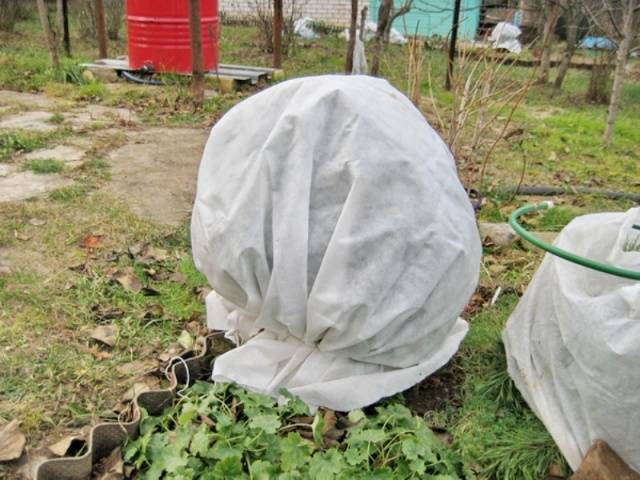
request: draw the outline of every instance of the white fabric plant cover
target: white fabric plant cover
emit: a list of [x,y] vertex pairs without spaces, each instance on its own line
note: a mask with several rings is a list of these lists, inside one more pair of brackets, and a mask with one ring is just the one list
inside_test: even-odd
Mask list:
[[493,48],[499,49],[500,48],[506,49],[512,53],[520,54],[522,50],[522,46],[518,39],[521,34],[521,30],[516,25],[506,22],[499,22],[493,29],[489,39],[492,43]]
[[213,372],[214,381],[233,381],[259,392],[276,396],[283,387],[312,405],[344,410],[361,407],[412,386],[445,364],[455,352],[468,329],[466,322],[457,318],[475,287],[478,277],[481,247],[472,208],[459,181],[453,159],[447,147],[409,100],[385,81],[363,76],[327,76],[286,81],[245,100],[224,116],[213,129],[203,154],[192,221],[192,244],[196,266],[205,273],[215,292],[207,298],[208,327],[225,330],[242,344],[216,359]]
[[[503,336],[507,354],[509,372],[525,399],[549,431],[572,468],[576,469],[589,448],[597,439],[605,440],[633,469],[640,471],[640,282],[620,278],[585,268],[547,254],[510,319]],[[640,251],[626,251],[635,238],[640,248],[640,233],[632,228],[633,223],[640,223],[640,208],[623,213],[608,213],[583,216],[572,221],[561,233],[554,244],[559,247],[593,259],[640,271]]]

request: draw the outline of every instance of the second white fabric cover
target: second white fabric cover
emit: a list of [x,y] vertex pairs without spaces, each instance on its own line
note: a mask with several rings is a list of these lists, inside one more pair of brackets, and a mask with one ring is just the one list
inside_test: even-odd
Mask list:
[[[604,440],[635,470],[640,471],[640,283],[588,269],[551,255],[547,254],[510,319],[503,335],[510,374],[525,399],[549,431],[571,467],[576,470],[588,450],[596,440]],[[640,207],[624,213],[608,213],[588,215],[576,219],[564,228],[554,245],[585,257],[629,269],[640,270],[640,251],[629,249],[635,241],[640,246],[640,233],[631,227],[640,221]]]
[[458,316],[477,284],[481,248],[474,215],[447,147],[408,99],[384,80],[361,76],[325,76],[287,81],[248,98],[225,115],[213,129],[203,155],[192,221],[192,243],[196,266],[205,273],[215,292],[207,298],[208,326],[231,333],[241,345],[215,360],[213,380],[236,382],[258,392],[274,395],[283,387],[312,405],[344,410],[362,407],[412,386],[445,364],[457,349],[468,328]]

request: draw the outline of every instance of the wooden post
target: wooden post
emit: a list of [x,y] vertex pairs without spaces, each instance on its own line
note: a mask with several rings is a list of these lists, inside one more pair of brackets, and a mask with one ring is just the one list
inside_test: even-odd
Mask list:
[[192,69],[192,90],[193,100],[196,107],[200,107],[204,100],[204,64],[202,46],[201,4],[201,0],[189,0],[189,19],[191,35]]
[[445,90],[451,90],[453,77],[453,72],[456,52],[457,34],[458,36],[459,23],[461,0],[455,0],[454,7],[451,38],[449,46],[447,72],[445,86]]
[[274,68],[282,68],[282,39],[283,17],[283,0],[273,0],[273,15],[274,13],[273,22],[273,64]]
[[63,40],[65,52],[68,57],[72,56],[71,55],[71,49],[70,40],[69,25],[68,4],[68,0],[62,0],[63,12]]
[[95,15],[96,31],[98,39],[99,50],[99,54],[100,58],[108,58],[107,43],[107,36],[105,24],[105,18],[103,0],[95,0]]
[[41,24],[45,37],[48,48],[50,53],[52,64],[55,69],[58,69],[60,65],[59,63],[59,59],[55,42],[49,23],[47,7],[44,0],[37,0],[37,7]]
[[345,66],[345,74],[351,74],[353,67],[353,59],[356,40],[356,35],[358,16],[358,0],[351,0],[351,13],[349,33],[349,39],[346,57]]

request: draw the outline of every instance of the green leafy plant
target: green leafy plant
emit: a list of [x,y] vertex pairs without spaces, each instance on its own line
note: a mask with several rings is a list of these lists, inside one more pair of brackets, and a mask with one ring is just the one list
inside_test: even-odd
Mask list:
[[270,397],[252,393],[234,385],[197,382],[181,400],[158,417],[144,415],[138,438],[127,445],[124,459],[141,473],[141,478],[152,480],[164,477],[208,480],[228,478],[284,479],[311,478],[322,480],[337,479],[398,479],[427,478],[450,480],[473,478],[460,461],[435,435],[421,418],[413,416],[407,408],[397,403],[377,407],[374,414],[368,416],[358,409],[337,420],[334,412],[318,411],[312,420],[307,406],[300,400],[282,391],[288,402],[280,405]]

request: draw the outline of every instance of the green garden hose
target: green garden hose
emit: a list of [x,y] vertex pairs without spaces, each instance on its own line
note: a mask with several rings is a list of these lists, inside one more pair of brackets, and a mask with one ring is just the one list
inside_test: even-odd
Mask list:
[[534,245],[552,254],[574,263],[602,272],[628,279],[636,280],[640,280],[640,271],[624,269],[619,267],[580,256],[552,245],[541,240],[521,226],[518,222],[518,217],[535,212],[549,209],[553,207],[553,202],[543,202],[539,204],[529,204],[522,207],[513,212],[509,219],[510,224],[517,234]]

